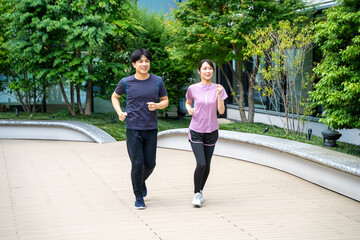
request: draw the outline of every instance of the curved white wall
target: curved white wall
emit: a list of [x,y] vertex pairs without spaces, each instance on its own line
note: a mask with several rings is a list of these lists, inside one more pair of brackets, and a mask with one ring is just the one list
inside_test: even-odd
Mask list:
[[[360,201],[360,177],[345,171],[330,167],[326,165],[313,161],[279,150],[253,144],[224,139],[220,138],[215,148],[214,154],[250,162],[270,167],[286,172],[336,192],[354,199]],[[170,133],[168,134],[159,134],[158,141],[158,147],[170,148],[191,151],[191,148],[186,134],[182,133]]]

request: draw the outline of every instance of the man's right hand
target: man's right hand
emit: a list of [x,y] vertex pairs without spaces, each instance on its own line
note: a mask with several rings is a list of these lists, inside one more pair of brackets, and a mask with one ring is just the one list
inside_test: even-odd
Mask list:
[[127,115],[127,113],[125,112],[121,112],[119,115],[119,119],[120,121],[124,121],[126,119]]

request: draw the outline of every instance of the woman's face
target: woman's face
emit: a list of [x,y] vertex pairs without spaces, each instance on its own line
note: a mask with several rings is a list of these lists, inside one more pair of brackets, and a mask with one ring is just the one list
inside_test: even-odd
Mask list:
[[211,81],[211,80],[213,73],[214,70],[213,69],[207,62],[204,62],[201,67],[199,71],[198,69],[198,73],[200,74],[201,79],[207,81]]

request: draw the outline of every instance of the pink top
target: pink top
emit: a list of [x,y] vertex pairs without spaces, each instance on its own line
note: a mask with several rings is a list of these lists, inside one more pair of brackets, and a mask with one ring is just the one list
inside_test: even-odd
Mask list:
[[[217,118],[217,106],[218,102],[217,91],[217,84],[206,85],[206,84],[197,83],[190,86],[189,87],[186,94],[186,99],[194,101],[194,108],[195,112],[192,116],[192,119],[190,124],[189,129],[200,133],[209,133],[219,129]],[[221,92],[221,99],[225,100],[228,96],[224,88]]]

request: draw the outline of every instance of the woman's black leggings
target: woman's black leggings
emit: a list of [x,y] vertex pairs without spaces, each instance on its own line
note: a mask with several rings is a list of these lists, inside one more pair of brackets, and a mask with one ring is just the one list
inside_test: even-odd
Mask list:
[[190,142],[193,151],[196,159],[197,165],[194,174],[194,193],[200,192],[204,187],[210,171],[210,165],[215,146],[205,146],[204,144],[200,143],[196,143]]

